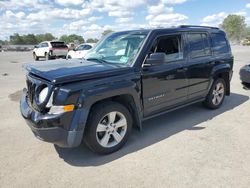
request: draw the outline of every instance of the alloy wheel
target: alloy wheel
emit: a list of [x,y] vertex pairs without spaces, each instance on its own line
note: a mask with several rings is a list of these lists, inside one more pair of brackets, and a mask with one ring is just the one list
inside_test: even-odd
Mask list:
[[97,126],[96,133],[96,137],[98,142],[101,146],[106,148],[113,147],[119,144],[123,139],[127,131],[127,121],[125,116],[121,113],[117,111],[112,111],[105,115],[99,122]]
[[217,106],[218,105],[220,104],[224,97],[225,91],[224,85],[220,82],[218,82],[215,86],[213,92],[212,91],[213,96],[212,99],[212,103]]

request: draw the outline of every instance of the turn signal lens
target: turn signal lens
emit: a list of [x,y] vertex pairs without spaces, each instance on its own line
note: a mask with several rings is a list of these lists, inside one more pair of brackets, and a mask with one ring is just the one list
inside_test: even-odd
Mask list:
[[65,107],[64,105],[64,110],[65,112],[69,112],[74,110],[74,105],[66,105]]
[[48,113],[51,114],[60,114],[65,112],[69,112],[74,110],[74,105],[67,105],[63,106],[51,106],[51,107]]

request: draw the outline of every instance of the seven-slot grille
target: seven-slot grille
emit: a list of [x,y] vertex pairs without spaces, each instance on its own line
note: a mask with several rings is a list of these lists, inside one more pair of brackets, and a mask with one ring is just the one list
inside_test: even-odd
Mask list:
[[28,95],[28,99],[31,105],[33,106],[34,97],[35,97],[36,84],[31,81],[32,80],[27,79],[26,83],[27,82]]

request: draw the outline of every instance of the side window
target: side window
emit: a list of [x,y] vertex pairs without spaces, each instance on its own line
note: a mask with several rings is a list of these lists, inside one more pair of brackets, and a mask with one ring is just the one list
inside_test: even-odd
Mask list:
[[202,36],[204,44],[205,55],[211,55],[211,49],[208,36],[206,33],[203,33]]
[[40,47],[48,47],[48,44],[46,43],[41,43]]
[[77,51],[84,50],[85,45],[81,45],[77,47],[76,50]]
[[161,52],[165,53],[168,61],[174,61],[183,59],[183,53],[181,41],[181,35],[170,35],[172,36],[167,36],[161,37],[158,39],[157,40],[155,47],[154,45],[151,51],[154,53],[157,52]]
[[89,45],[86,45],[84,49],[87,50],[91,49],[93,47]]
[[211,35],[212,37],[212,46],[214,53],[214,54],[218,55],[216,54],[228,53],[230,51],[229,48],[227,41],[224,34],[216,33],[215,33]]
[[210,49],[209,42],[207,34],[203,33],[189,33],[188,35],[187,33],[189,43],[189,47],[191,55],[191,58],[195,58],[205,56],[211,55],[211,51]]

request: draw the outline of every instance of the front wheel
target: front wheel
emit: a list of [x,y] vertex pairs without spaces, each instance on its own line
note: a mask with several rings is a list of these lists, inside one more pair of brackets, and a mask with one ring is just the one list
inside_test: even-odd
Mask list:
[[132,119],[130,113],[127,108],[120,104],[115,102],[105,102],[105,103],[95,106],[90,115],[86,129],[84,137],[86,145],[94,152],[102,154],[106,154],[114,152],[121,148],[126,142],[132,127]]
[[205,106],[211,109],[215,109],[219,108],[222,104],[224,100],[226,91],[226,85],[224,79],[220,78],[219,78],[215,80],[207,96],[205,101],[204,102]]

